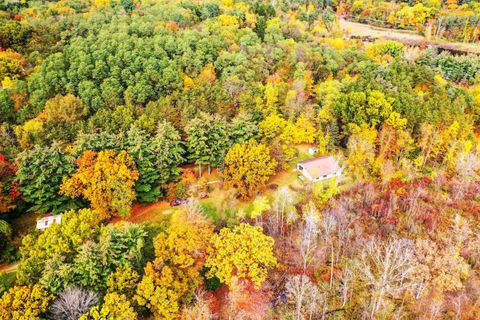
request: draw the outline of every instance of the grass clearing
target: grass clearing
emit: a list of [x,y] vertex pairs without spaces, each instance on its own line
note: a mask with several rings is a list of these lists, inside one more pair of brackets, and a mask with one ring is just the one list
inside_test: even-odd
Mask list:
[[444,40],[435,40],[429,39],[413,31],[383,28],[361,23],[350,21],[343,19],[339,19],[340,28],[349,35],[363,37],[369,36],[374,38],[392,40],[403,43],[407,45],[422,46],[431,45],[442,49],[467,53],[471,53],[480,54],[480,46],[475,43],[471,43],[451,42]]
[[160,201],[144,206],[139,204],[135,204],[132,209],[132,215],[125,220],[134,223],[146,223],[146,222],[158,225],[168,220],[170,216],[175,210],[175,208],[170,206],[166,201]]

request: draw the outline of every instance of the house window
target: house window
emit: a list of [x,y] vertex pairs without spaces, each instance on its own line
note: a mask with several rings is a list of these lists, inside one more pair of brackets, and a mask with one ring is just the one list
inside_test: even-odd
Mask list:
[[327,178],[327,175],[323,175],[323,178]]
[[300,165],[298,165],[298,169],[301,170],[303,170],[303,167]]

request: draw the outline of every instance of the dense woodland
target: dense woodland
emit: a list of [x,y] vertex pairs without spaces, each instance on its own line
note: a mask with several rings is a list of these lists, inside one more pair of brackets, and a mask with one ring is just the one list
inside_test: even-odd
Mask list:
[[[19,263],[15,273],[0,273],[0,319],[191,319],[478,319],[480,315],[480,131],[480,56],[454,54],[432,48],[415,48],[391,41],[368,43],[346,37],[338,27],[338,16],[383,19],[392,27],[411,28],[455,41],[478,42],[480,7],[476,1],[443,1],[241,0],[63,0],[59,1],[3,1],[0,10],[0,261],[7,266]],[[319,183],[300,181],[293,169],[297,161],[310,157],[304,148],[315,147],[315,156],[332,155],[342,164],[343,176]],[[135,215],[139,208],[158,205],[169,208],[150,221]],[[35,220],[48,214],[61,216],[63,220],[42,231],[35,229]],[[170,207],[169,202],[180,200],[183,205]]]

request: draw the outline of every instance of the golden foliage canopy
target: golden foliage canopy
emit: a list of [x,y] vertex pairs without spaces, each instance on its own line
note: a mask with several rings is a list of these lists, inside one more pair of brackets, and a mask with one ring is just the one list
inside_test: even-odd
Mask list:
[[276,266],[277,262],[273,252],[274,239],[264,234],[262,227],[250,225],[243,223],[231,229],[229,228],[223,228],[220,233],[212,238],[212,246],[209,250],[209,255],[206,261],[206,265],[209,269],[209,276],[217,276],[222,282],[231,286],[234,279],[249,279],[258,289],[267,277],[268,269]]
[[39,285],[28,285],[26,286],[14,286],[4,294],[0,300],[0,319],[23,320],[27,320],[36,319],[48,310],[48,304],[54,298]]
[[86,151],[82,156],[77,159],[77,171],[69,178],[65,178],[59,193],[74,197],[78,197],[82,196],[89,201],[94,209],[104,214],[117,214],[126,218],[130,213],[130,207],[136,196],[134,187],[135,181],[139,178],[139,174],[135,167],[134,159],[123,150],[117,154],[112,150],[106,150],[98,153],[93,151]]
[[213,225],[200,216],[188,216],[183,212],[178,212],[172,216],[171,223],[166,232],[159,234],[154,241],[156,259],[152,262],[148,263],[145,269],[145,275],[138,286],[136,299],[139,305],[148,307],[158,318],[167,319],[175,319],[180,311],[180,304],[188,299],[201,281],[200,271],[204,264],[207,248],[213,233]]
[[264,144],[258,143],[251,139],[250,141],[242,144],[237,144],[229,150],[224,160],[224,169],[222,173],[227,187],[235,187],[238,193],[243,199],[253,195],[255,191],[264,186],[265,184],[274,173],[277,166],[277,161],[270,156],[270,149]]

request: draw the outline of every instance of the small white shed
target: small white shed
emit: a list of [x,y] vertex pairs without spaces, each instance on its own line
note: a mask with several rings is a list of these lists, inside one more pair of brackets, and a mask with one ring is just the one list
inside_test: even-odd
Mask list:
[[37,221],[36,228],[40,230],[42,230],[48,228],[51,224],[56,223],[60,224],[62,219],[62,216],[60,215],[55,215],[51,216],[47,216],[42,218]]

